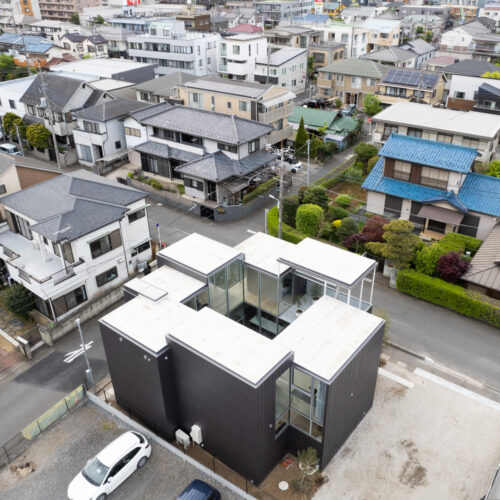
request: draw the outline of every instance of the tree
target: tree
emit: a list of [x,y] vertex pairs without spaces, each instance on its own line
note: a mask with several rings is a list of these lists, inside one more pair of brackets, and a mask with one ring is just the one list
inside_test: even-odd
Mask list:
[[79,14],[76,12],[74,12],[70,17],[69,22],[76,25],[80,25],[80,21]]
[[307,60],[307,78],[310,80],[314,80],[314,60],[313,56],[309,56]]
[[93,24],[105,24],[105,19],[100,15],[98,15],[94,17],[92,25]]
[[4,295],[4,302],[7,308],[14,314],[24,319],[29,319],[29,313],[34,307],[34,298],[31,292],[20,284],[15,284],[15,285],[8,287]]
[[336,108],[340,108],[342,105],[342,100],[340,98],[336,98],[334,102],[334,104]]
[[341,223],[336,230],[336,234],[339,240],[343,242],[350,236],[357,233],[359,228],[355,220],[350,217],[347,217],[342,219]]
[[416,34],[423,34],[424,32],[424,28],[421,26],[417,26],[416,30]]
[[26,125],[21,117],[20,117],[14,113],[9,112],[4,115],[2,124],[3,126],[4,133],[12,138],[17,138],[17,133],[16,124],[19,129],[20,134],[22,138],[26,138]]
[[486,173],[487,175],[500,178],[500,160],[496,160],[492,162],[489,165],[488,171]]
[[317,205],[324,209],[327,209],[330,202],[330,199],[325,189],[319,186],[311,185],[304,191],[303,204],[312,204]]
[[40,123],[35,123],[27,127],[26,133],[26,137],[28,142],[31,146],[41,150],[45,150],[49,147],[51,136],[51,132],[44,126]]
[[372,94],[367,94],[364,98],[363,100],[364,112],[369,115],[372,116],[380,112],[382,109],[379,98],[376,96]]
[[300,205],[299,198],[297,194],[284,198],[283,203],[283,221],[290,226],[295,227],[296,225],[296,212]]
[[384,232],[384,226],[388,224],[389,221],[380,216],[374,216],[369,218],[361,232],[367,236],[367,241],[372,242],[384,242],[383,234]]
[[305,128],[303,116],[301,118],[298,130],[297,131],[294,145],[296,154],[302,156],[308,152],[305,149],[306,143],[309,138],[308,134]]
[[374,156],[368,160],[366,170],[367,173],[370,173],[373,168],[380,158],[379,156]]
[[346,194],[339,194],[335,199],[335,203],[343,207],[348,207],[351,203],[352,199],[350,195]]
[[417,271],[427,275],[432,276],[435,272],[437,263],[441,256],[446,253],[446,249],[443,249],[439,243],[433,243],[432,245],[426,246],[420,250],[416,253],[415,262],[415,267]]
[[372,157],[376,156],[378,152],[378,148],[374,145],[361,142],[356,147],[355,145],[354,151],[357,155],[357,159],[361,162],[366,166],[368,162]]
[[441,256],[438,261],[436,267],[442,279],[450,282],[454,282],[468,270],[471,264],[462,258],[458,252],[448,252],[450,253]]
[[434,37],[434,35],[432,31],[426,31],[425,34],[424,39],[427,43],[431,43]]
[[394,268],[399,269],[403,269],[408,267],[414,258],[415,250],[418,246],[420,241],[417,235],[413,233],[413,225],[409,220],[397,219],[382,227],[384,228],[383,238],[387,243],[380,243],[377,245],[384,245],[381,248],[383,256],[390,261]]
[[319,469],[319,460],[316,449],[312,447],[308,447],[306,450],[298,451],[297,453],[299,468],[302,472],[302,477],[293,481],[292,484],[295,490],[300,493],[308,492],[312,486],[311,480],[307,477],[314,475]]
[[303,204],[298,209],[296,213],[296,226],[297,230],[308,236],[313,237],[317,237],[323,218],[323,209],[319,206],[312,204]]
[[314,135],[313,135],[311,140],[310,143],[310,158],[313,159],[317,157],[319,147],[323,144],[323,142],[318,136]]
[[15,68],[15,65],[13,57],[5,54],[1,54],[0,57],[0,71],[1,79],[2,81],[7,79],[7,75],[11,72],[13,72]]

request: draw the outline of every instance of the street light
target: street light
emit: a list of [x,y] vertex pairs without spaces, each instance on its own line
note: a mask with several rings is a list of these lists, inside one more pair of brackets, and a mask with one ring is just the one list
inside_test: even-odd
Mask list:
[[76,322],[80,337],[81,342],[81,346],[83,351],[87,366],[87,368],[85,372],[89,385],[92,386],[94,385],[93,375],[92,374],[92,370],[90,366],[86,348],[86,345],[84,341],[81,326],[80,318],[76,318],[75,322]]
[[156,223],[156,226],[158,234],[158,243],[160,250],[161,248],[161,240],[160,227],[159,223]]

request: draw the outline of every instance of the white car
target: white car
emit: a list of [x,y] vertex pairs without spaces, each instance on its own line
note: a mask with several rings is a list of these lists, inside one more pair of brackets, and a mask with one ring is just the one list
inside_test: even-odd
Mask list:
[[143,435],[134,431],[130,431],[123,434],[109,444],[93,458],[87,462],[86,466],[82,470],[69,484],[67,493],[70,500],[103,500],[134,472],[144,466],[151,453],[151,446]]

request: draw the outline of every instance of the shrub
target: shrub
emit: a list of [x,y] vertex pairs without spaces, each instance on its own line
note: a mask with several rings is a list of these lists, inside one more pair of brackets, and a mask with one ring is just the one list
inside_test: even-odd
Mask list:
[[336,228],[340,227],[341,223],[342,223],[342,219],[337,219],[332,222],[332,226]]
[[440,277],[446,281],[450,282],[454,282],[464,274],[470,267],[470,263],[462,259],[459,253],[455,252],[450,252],[446,254],[441,256],[438,261],[436,267],[439,273]]
[[346,169],[342,175],[344,181],[348,183],[357,184],[359,184],[363,177],[363,168],[356,165],[354,165]]
[[261,184],[252,192],[245,195],[242,200],[243,203],[247,203],[252,200],[266,193],[275,187],[277,184],[277,180],[273,178]]
[[383,236],[384,230],[384,225],[388,224],[389,221],[380,216],[373,216],[367,221],[362,230],[362,233],[367,235],[366,242],[384,242]]
[[31,292],[20,284],[16,284],[8,287],[4,295],[4,302],[6,307],[14,314],[24,319],[29,319],[29,313],[34,307],[34,297]]
[[320,161],[324,161],[331,157],[336,151],[337,153],[337,145],[335,142],[331,141],[325,141],[327,142],[320,144],[322,145],[318,145],[317,157]]
[[398,273],[397,280],[397,289],[411,295],[455,311],[466,316],[480,320],[490,324],[496,327],[500,327],[500,307],[492,304],[479,294],[463,288],[457,285],[449,283],[438,278],[429,277],[414,270],[403,270]]
[[416,252],[415,263],[415,267],[417,271],[429,276],[433,275],[436,269],[436,265],[441,256],[447,253],[447,251],[443,249],[439,243],[433,243],[432,245],[426,246],[420,250]]
[[500,178],[500,160],[495,160],[489,164],[489,166],[488,170],[485,175],[487,175]]
[[361,161],[366,168],[366,166],[369,159],[378,154],[378,148],[374,145],[361,142],[358,145],[354,147],[354,151],[357,156],[357,161]]
[[297,130],[294,144],[295,150],[297,155],[304,156],[304,154],[307,154],[306,147],[305,148],[306,143],[309,138],[308,132],[306,131],[303,117],[301,117],[299,126]]
[[348,211],[343,208],[335,206],[331,206],[328,208],[327,217],[330,221],[331,220],[343,219],[349,215]]
[[155,189],[159,190],[163,190],[163,186],[161,183],[154,179],[151,179],[147,181],[148,184]]
[[323,222],[320,227],[318,235],[321,238],[326,240],[331,241],[333,237],[335,234],[335,228],[330,224],[326,222]]
[[328,207],[330,199],[325,189],[319,186],[311,185],[304,191],[303,199],[302,204],[312,204],[317,205],[324,209]]
[[392,265],[397,269],[402,269],[408,267],[415,257],[415,251],[418,246],[420,241],[417,235],[413,233],[413,224],[409,221],[400,219],[394,220],[384,226],[384,230],[383,237],[386,243],[378,243],[383,246],[383,253],[384,257],[390,260]]
[[328,179],[320,184],[320,186],[327,190],[330,189],[340,182],[342,180],[337,177],[333,177],[333,178]]
[[447,233],[440,241],[439,243],[441,247],[447,250],[447,252],[452,251],[458,251],[456,252],[465,251],[470,251],[473,256],[480,247],[482,243],[481,240],[473,237],[457,233]]
[[300,205],[298,195],[293,195],[288,197],[284,198],[283,203],[283,221],[290,226],[295,227],[296,225],[296,214],[297,210]]
[[319,230],[323,217],[323,210],[320,206],[312,204],[303,204],[298,209],[296,215],[296,227],[298,231],[308,236],[315,237],[318,235]]
[[342,100],[339,98],[338,98],[334,100],[334,104],[336,108],[340,108],[342,105]]
[[380,112],[382,109],[379,98],[375,95],[371,94],[366,94],[363,101],[363,109],[366,114],[372,116]]
[[182,195],[185,194],[185,186],[181,184],[177,184],[177,188],[178,192]]
[[303,203],[304,195],[305,192],[308,186],[305,185],[301,185],[298,190],[297,195],[298,193],[299,203],[301,204]]
[[362,246],[363,245],[368,242],[368,235],[363,233],[356,233],[349,236],[343,241],[343,245],[347,248],[351,248],[355,247],[355,251],[358,252]]
[[366,173],[370,173],[373,168],[380,158],[379,156],[374,156],[368,160],[366,169]]
[[350,236],[358,232],[358,225],[351,217],[347,217],[342,220],[336,231],[336,234],[340,241],[344,241]]
[[[279,230],[279,214],[278,209],[276,206],[269,210],[267,217],[267,228],[270,235],[277,237]],[[282,239],[291,243],[297,244],[304,239],[307,235],[302,234],[298,231],[284,223],[283,222],[282,233]]]
[[352,199],[349,195],[345,194],[339,194],[335,199],[335,203],[339,204],[338,205],[346,207],[349,206],[352,200]]
[[134,176],[133,172],[128,172],[127,177],[129,178],[133,178]]

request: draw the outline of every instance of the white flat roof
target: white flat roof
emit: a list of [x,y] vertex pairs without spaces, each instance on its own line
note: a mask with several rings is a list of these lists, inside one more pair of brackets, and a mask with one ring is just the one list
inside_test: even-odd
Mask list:
[[305,272],[311,272],[333,282],[349,286],[354,285],[358,279],[367,273],[376,264],[373,260],[339,248],[318,241],[310,238],[306,238],[296,245],[292,245],[283,250],[280,256],[280,261],[292,267]]
[[164,300],[156,302],[142,296],[138,296],[103,317],[101,321],[150,350],[157,353],[167,346],[166,335],[179,325],[196,317],[198,313],[192,309],[172,299],[167,296]]
[[294,363],[328,383],[334,376],[371,335],[376,330],[384,323],[383,319],[348,305],[329,296],[323,296],[312,306],[304,312],[278,336],[272,341],[294,352]]
[[268,273],[275,275],[279,275],[291,268],[287,265],[278,263],[278,258],[283,254],[285,250],[294,246],[294,244],[260,232],[253,235],[236,246],[235,249],[245,254],[245,262]]
[[241,254],[241,251],[196,233],[192,234],[166,248],[161,250],[160,255],[198,272],[207,276],[228,262],[234,259]]
[[244,326],[206,307],[200,311],[189,321],[185,321],[178,325],[169,335],[170,339],[176,340],[253,385],[257,385],[270,371],[284,360],[291,353],[288,349]]
[[151,63],[141,63],[129,60],[119,59],[97,58],[93,58],[71,62],[62,63],[51,67],[50,70],[58,72],[60,71],[85,74],[98,75],[101,77],[110,78],[116,73],[151,66]]
[[92,82],[92,85],[94,88],[106,91],[115,90],[121,88],[128,87],[134,85],[134,83],[108,78],[103,79]]
[[379,121],[412,126],[427,129],[446,131],[451,132],[455,134],[493,139],[500,128],[500,120],[498,115],[491,114],[472,111],[459,111],[450,109],[438,108],[433,107],[423,104],[404,102],[399,102],[388,107],[373,117],[374,121]]

